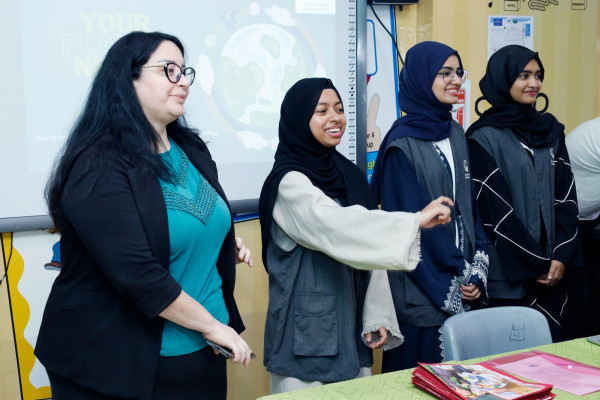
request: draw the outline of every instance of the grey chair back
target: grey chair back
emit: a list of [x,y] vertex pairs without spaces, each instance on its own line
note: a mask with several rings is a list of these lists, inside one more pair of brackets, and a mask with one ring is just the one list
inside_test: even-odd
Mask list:
[[545,318],[539,311],[526,307],[495,307],[467,312],[454,315],[447,319],[442,328],[445,356],[444,360],[464,360],[533,347],[552,343],[549,326]]

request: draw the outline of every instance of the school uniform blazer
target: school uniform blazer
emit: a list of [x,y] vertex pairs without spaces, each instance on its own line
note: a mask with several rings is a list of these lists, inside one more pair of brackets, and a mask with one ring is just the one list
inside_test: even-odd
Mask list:
[[[164,320],[157,316],[181,293],[181,287],[169,274],[170,247],[166,206],[158,178],[142,175],[134,164],[115,157],[105,158],[101,167],[92,164],[92,157],[84,153],[77,160],[63,191],[57,221],[61,234],[62,270],[53,285],[46,305],[35,351],[36,355],[48,370],[78,384],[106,394],[138,399],[150,399],[157,370]],[[218,271],[222,279],[222,288],[232,327],[240,333],[244,328],[233,295],[235,276],[235,250],[233,222],[221,248],[217,264]],[[218,182],[216,167],[205,144],[199,137],[172,135],[193,164],[227,203],[224,192]],[[97,147],[87,152],[102,152]]]

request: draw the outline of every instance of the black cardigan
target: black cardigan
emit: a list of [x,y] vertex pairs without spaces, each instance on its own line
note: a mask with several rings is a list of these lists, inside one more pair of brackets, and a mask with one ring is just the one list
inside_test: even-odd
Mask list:
[[[116,157],[108,160],[107,167],[99,175],[95,166],[84,153],[76,162],[63,192],[57,223],[61,230],[62,271],[53,284],[46,306],[35,350],[35,354],[48,370],[78,384],[106,394],[139,399],[150,399],[157,370],[164,320],[157,316],[181,293],[181,286],[168,274],[170,248],[166,205],[158,179],[145,177],[134,166]],[[217,264],[222,281],[222,290],[230,317],[229,325],[239,332],[245,330],[233,296],[235,277],[235,252],[233,222],[222,246]],[[204,142],[198,137],[174,135],[173,137],[193,164],[228,204],[218,180],[216,167]]]

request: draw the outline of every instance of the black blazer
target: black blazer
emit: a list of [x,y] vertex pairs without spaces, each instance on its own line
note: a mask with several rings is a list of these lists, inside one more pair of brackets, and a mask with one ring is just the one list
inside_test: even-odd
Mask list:
[[[94,158],[85,153],[77,160],[62,194],[57,224],[61,231],[62,270],[53,285],[45,309],[35,350],[35,354],[48,370],[78,384],[106,394],[138,399],[150,399],[156,375],[164,320],[157,316],[181,293],[181,287],[169,274],[169,256],[170,248],[166,205],[158,179],[145,176],[134,165],[116,157],[105,157],[102,169],[92,163]],[[233,223],[222,245],[217,265],[222,281],[222,290],[230,317],[229,325],[240,333],[244,328],[233,295],[235,279],[235,251]],[[193,164],[228,204],[218,180],[216,167],[204,142],[197,136],[172,134],[172,138],[177,142]],[[96,147],[87,152],[101,152]]]

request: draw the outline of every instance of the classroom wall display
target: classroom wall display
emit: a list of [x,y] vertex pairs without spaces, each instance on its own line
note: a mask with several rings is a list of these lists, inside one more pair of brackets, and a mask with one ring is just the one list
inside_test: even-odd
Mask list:
[[400,117],[400,112],[397,97],[399,63],[394,42],[396,35],[396,31],[394,7],[389,5],[378,5],[367,9],[367,74],[368,78],[367,89],[367,177],[370,182],[376,157],[383,138],[396,119]]
[[459,91],[458,98],[458,102],[454,104],[451,111],[453,119],[460,124],[463,128],[465,132],[469,127],[471,123],[471,80],[468,79],[468,73],[467,75],[467,79],[463,82]]
[[[191,126],[199,129],[218,165],[221,183],[236,212],[254,211],[263,181],[271,167],[277,143],[279,109],[284,94],[293,83],[304,77],[322,76],[331,78],[342,95],[348,121],[346,135],[338,149],[364,169],[364,140],[356,141],[356,134],[364,135],[365,97],[360,95],[365,87],[364,46],[365,2],[354,0],[266,0],[214,2],[207,3],[190,0],[168,3],[139,0],[91,0],[87,1],[65,0],[46,2],[20,0],[0,2],[0,43],[10,60],[0,66],[2,93],[11,95],[0,98],[0,113],[3,124],[0,134],[0,169],[2,173],[0,203],[0,231],[26,230],[17,217],[47,216],[43,190],[53,163],[83,105],[94,75],[108,48],[120,37],[133,30],[152,31],[157,30],[177,35],[187,50],[186,65],[196,68],[196,78],[186,105],[186,119]],[[45,226],[28,226],[33,229]]]
[[489,59],[494,52],[505,46],[514,44],[523,46],[533,50],[534,48],[534,16],[506,16],[490,15],[488,18],[488,28],[487,59]]

